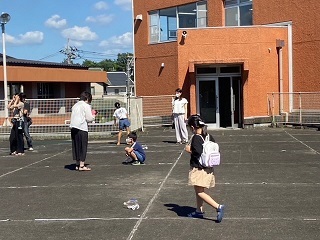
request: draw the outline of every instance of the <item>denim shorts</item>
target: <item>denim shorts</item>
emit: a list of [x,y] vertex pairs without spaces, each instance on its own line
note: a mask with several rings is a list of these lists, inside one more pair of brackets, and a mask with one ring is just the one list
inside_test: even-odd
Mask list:
[[119,130],[124,130],[128,127],[130,127],[130,123],[128,119],[126,118],[124,119],[120,119],[119,122]]
[[145,160],[141,154],[139,152],[135,151],[134,152],[136,156],[139,161],[140,162],[144,162]]

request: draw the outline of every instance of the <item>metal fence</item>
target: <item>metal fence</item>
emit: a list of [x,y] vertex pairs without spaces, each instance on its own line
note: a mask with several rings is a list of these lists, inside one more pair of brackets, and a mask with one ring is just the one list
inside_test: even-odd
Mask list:
[[320,92],[293,92],[291,93],[268,93],[267,96],[268,112],[269,116],[272,116],[272,120],[274,124],[281,123],[289,124],[312,125],[320,125]]
[[[65,133],[70,132],[69,126],[72,106],[79,100],[76,98],[66,98],[64,99],[30,99],[26,100],[30,103],[31,111],[30,116],[32,119],[32,124],[30,127],[30,133],[43,133],[47,134],[54,133]],[[130,113],[131,129],[134,130],[139,129],[143,127],[142,102],[142,98],[132,98],[128,99],[123,96],[115,96],[109,97],[105,96],[100,98],[94,98],[91,104],[93,109],[97,110],[99,112],[94,123],[89,123],[89,131],[98,133],[118,131],[117,127],[113,125],[113,114],[115,109],[114,104],[116,102],[120,102],[121,106],[127,108]],[[0,120],[1,124],[0,129],[0,133],[9,133],[12,126],[1,126],[5,121],[4,100],[0,101],[0,102]],[[12,114],[9,110],[9,118],[12,119]]]

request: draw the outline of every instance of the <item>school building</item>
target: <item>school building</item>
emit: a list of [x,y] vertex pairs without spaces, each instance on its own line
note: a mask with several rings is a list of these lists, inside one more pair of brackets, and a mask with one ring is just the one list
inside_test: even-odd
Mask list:
[[[319,70],[320,66],[320,49],[319,45],[320,33],[317,29],[320,22],[320,1],[314,0],[307,1],[293,0],[288,1],[278,0],[210,0],[205,1],[187,0],[166,0],[156,1],[134,0],[134,19],[135,72],[136,96],[152,96],[174,94],[175,89],[179,87],[183,88],[183,96],[189,100],[189,108],[190,114],[199,113],[212,128],[225,127],[241,128],[254,123],[265,123],[270,122],[269,110],[267,97],[268,93],[316,92],[320,92]],[[279,113],[294,111],[295,107],[292,99],[286,102],[279,96]]]

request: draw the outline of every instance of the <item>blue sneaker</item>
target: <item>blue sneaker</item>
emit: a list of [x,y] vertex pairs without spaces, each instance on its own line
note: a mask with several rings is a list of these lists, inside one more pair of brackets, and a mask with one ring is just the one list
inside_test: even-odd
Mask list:
[[201,212],[195,211],[193,212],[188,214],[187,216],[193,218],[203,218],[204,216],[204,212]]
[[225,206],[223,205],[219,205],[217,209],[217,213],[218,213],[217,217],[217,221],[219,224],[222,220],[223,219]]

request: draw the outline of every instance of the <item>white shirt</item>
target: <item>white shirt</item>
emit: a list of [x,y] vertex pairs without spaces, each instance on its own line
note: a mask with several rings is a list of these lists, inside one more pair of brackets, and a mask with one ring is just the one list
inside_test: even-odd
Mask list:
[[173,113],[180,114],[184,114],[185,112],[185,106],[188,102],[187,99],[183,98],[179,101],[179,99],[175,100],[172,101],[173,107]]
[[87,103],[83,101],[78,101],[72,108],[72,110],[70,122],[70,128],[75,128],[79,129],[83,131],[87,131],[88,133],[88,126],[87,122],[92,122],[95,118],[92,114],[91,110],[91,106]]
[[119,119],[122,119],[127,118],[127,110],[125,108],[121,107],[117,109],[116,109],[113,115],[115,117]]

